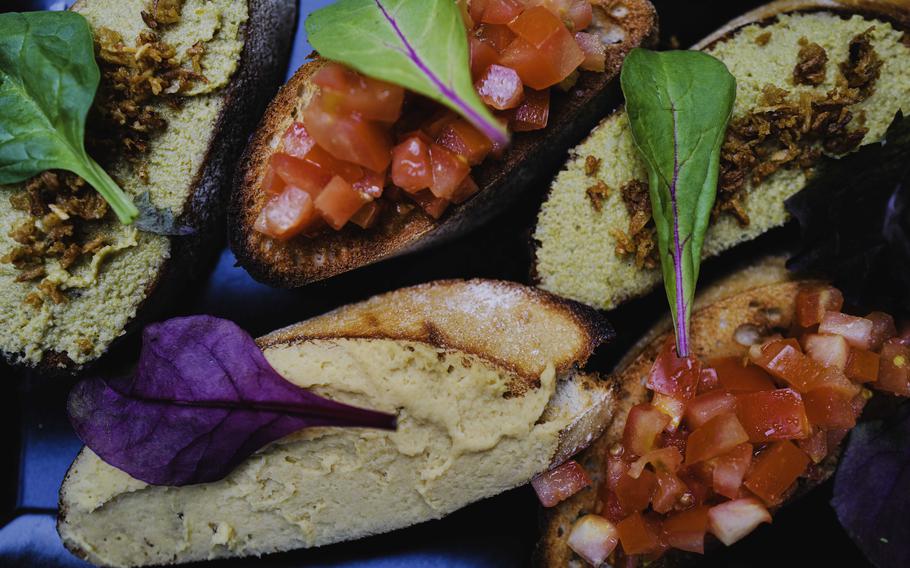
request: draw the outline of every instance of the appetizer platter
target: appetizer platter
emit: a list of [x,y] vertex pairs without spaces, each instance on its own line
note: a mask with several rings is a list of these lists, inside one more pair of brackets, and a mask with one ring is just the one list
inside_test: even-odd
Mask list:
[[733,2],[638,0],[78,0],[74,2],[14,2],[0,12],[0,345],[11,394],[6,397],[0,566],[406,567],[411,566],[662,567],[826,564],[888,568],[910,565],[910,532],[903,516],[910,499],[910,172],[910,3],[906,0],[790,0]]

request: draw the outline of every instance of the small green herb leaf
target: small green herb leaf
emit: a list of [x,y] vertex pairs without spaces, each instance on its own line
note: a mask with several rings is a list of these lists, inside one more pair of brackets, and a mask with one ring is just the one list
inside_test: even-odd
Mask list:
[[689,355],[689,319],[700,265],[702,245],[716,195],[720,151],[735,98],[735,79],[720,61],[706,54],[692,51],[655,52],[636,48],[626,58],[620,75],[633,138],[649,172],[649,188],[665,285],[676,330],[677,350],[681,358]]
[[100,73],[95,59],[91,31],[84,17],[72,12],[30,12],[0,14],[0,184],[17,183],[48,169],[64,169],[80,175],[104,197],[122,222],[129,223],[139,214],[130,199],[97,163],[86,152],[84,146],[85,121],[99,83]]
[[470,72],[467,36],[458,8],[453,0],[341,0],[311,14],[306,21],[307,36],[314,48],[325,58],[343,63],[369,76],[399,85],[437,101],[459,113],[492,140],[504,144],[508,142],[508,132],[490,112],[475,92]]

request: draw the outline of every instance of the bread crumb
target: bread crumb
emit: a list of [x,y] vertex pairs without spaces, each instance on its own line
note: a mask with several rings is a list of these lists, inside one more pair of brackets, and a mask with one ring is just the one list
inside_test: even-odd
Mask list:
[[610,188],[604,181],[599,180],[593,185],[589,186],[586,190],[586,194],[594,210],[598,212],[602,211],[603,203],[610,193]]
[[772,37],[772,33],[770,31],[766,31],[755,38],[755,43],[760,46],[766,46],[769,42]]
[[584,170],[586,175],[590,177],[594,177],[599,171],[601,166],[602,160],[601,158],[598,158],[592,155],[588,155],[585,159]]

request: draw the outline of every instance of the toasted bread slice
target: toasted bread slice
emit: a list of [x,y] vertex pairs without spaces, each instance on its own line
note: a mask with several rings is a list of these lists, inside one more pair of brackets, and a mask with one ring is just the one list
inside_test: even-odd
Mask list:
[[285,438],[257,452],[222,481],[185,487],[151,487],[106,464],[87,448],[78,455],[61,488],[58,530],[66,546],[81,558],[109,567],[180,563],[210,558],[257,555],[289,549],[312,547],[388,531],[445,515],[472,502],[522,484],[583,448],[603,430],[615,402],[611,387],[577,369],[611,332],[595,312],[530,288],[504,281],[441,281],[388,293],[270,334],[258,340],[268,360],[287,380],[334,399],[398,414],[397,433],[348,428],[313,428]]
[[[867,144],[879,141],[899,110],[910,111],[910,44],[907,40],[910,21],[910,2],[899,0],[893,2],[809,0],[775,2],[736,19],[695,46],[724,61],[737,80],[737,96],[733,116],[734,121],[755,110],[769,108],[762,92],[768,84],[786,90],[788,102],[798,101],[803,95],[824,96],[845,81],[839,66],[848,59],[850,40],[871,28],[871,45],[883,64],[870,97],[846,107],[853,117],[848,129],[868,128],[860,143]],[[542,288],[601,309],[612,309],[625,300],[645,294],[661,281],[660,267],[647,268],[645,249],[627,241],[631,218],[622,193],[633,180],[647,184],[647,173],[634,145],[625,112],[619,111],[602,122],[581,145],[572,150],[572,158],[555,180],[539,214],[534,236],[537,243],[535,273]],[[704,242],[703,256],[711,257],[784,224],[789,219],[783,201],[805,187],[813,172],[796,166],[779,169],[758,183],[748,178],[741,199],[749,225],[742,225],[732,214],[722,213],[710,226]],[[824,79],[819,85],[795,84],[793,77],[802,42],[819,44],[827,56]],[[593,200],[587,190],[602,181],[609,189],[607,197]],[[586,175],[586,161],[591,157],[602,160],[598,174]],[[642,250],[641,258],[617,250],[621,242],[624,249]]]
[[[18,271],[10,264],[0,263],[0,313],[5,324],[0,332],[0,349],[8,361],[49,373],[70,372],[99,358],[116,339],[160,313],[190,279],[199,274],[217,249],[223,229],[223,213],[228,184],[245,140],[277,86],[287,61],[296,7],[295,0],[186,0],[179,23],[156,30],[162,40],[176,47],[180,58],[197,42],[206,50],[200,61],[206,80],[195,86],[178,109],[160,102],[156,109],[168,123],[166,130],[153,138],[143,161],[149,178],[125,159],[111,166],[110,173],[133,198],[147,192],[150,203],[175,218],[177,224],[194,230],[189,236],[170,237],[148,233],[120,224],[112,214],[91,229],[107,243],[89,260],[64,270],[53,260],[47,262],[47,274],[67,298],[62,303],[44,295],[34,282],[17,282]],[[149,8],[146,0],[79,0],[73,8],[85,16],[96,35],[102,27],[122,34],[125,46],[133,46],[138,33],[148,30],[140,13]],[[10,205],[9,195],[22,189],[0,187],[0,257],[17,246],[10,233],[26,217]]]
[[338,232],[330,231],[315,238],[300,237],[281,243],[253,230],[254,223],[268,196],[260,188],[269,158],[289,125],[299,114],[315,90],[308,80],[323,62],[318,59],[303,66],[281,90],[267,111],[244,155],[229,206],[230,244],[239,262],[256,279],[276,286],[295,287],[445,241],[478,226],[502,210],[542,174],[555,169],[563,158],[562,151],[580,139],[617,100],[617,89],[613,79],[618,75],[624,56],[634,47],[652,42],[656,37],[657,17],[649,0],[611,0],[595,3],[595,27],[605,43],[607,55],[606,70],[602,73],[583,72],[574,88],[568,93],[553,92],[547,128],[542,131],[517,133],[501,160],[488,160],[473,169],[472,175],[482,190],[466,202],[451,208],[441,220],[435,220],[418,208],[402,216],[389,210],[376,227],[366,231],[350,224]]

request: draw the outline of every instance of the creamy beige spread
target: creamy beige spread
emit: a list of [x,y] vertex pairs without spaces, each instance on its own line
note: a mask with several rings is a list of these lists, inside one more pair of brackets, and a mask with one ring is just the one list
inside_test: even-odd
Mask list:
[[576,417],[568,408],[547,408],[558,385],[552,364],[540,375],[540,385],[521,396],[504,396],[515,375],[476,356],[445,350],[421,343],[376,339],[334,339],[271,347],[264,351],[269,362],[290,381],[333,399],[398,414],[400,428],[395,432],[347,428],[311,428],[281,440],[253,455],[221,482],[181,487],[151,487],[106,464],[88,449],[76,460],[60,496],[65,516],[59,531],[69,546],[83,550],[90,561],[115,566],[138,565],[266,553],[286,549],[317,546],[383,532],[440,517],[467,504],[524,483],[549,466],[559,443],[559,434]]
[[[36,288],[32,282],[16,282],[17,271],[11,264],[0,264],[0,350],[17,356],[21,362],[36,364],[49,352],[64,353],[79,365],[101,355],[135,315],[137,310],[170,254],[169,238],[140,232],[132,227],[120,225],[112,215],[110,221],[98,229],[98,233],[108,236],[109,245],[96,252],[94,259],[65,270],[51,260],[46,268],[50,277],[70,299],[65,304],[45,301],[37,308],[24,300]],[[244,43],[241,30],[249,15],[247,2],[232,0],[185,0],[180,23],[161,32],[162,39],[176,46],[180,54],[200,40],[206,47],[202,62],[206,82],[194,87],[199,95],[187,97],[184,105],[176,110],[162,104],[158,109],[169,127],[153,140],[147,159],[149,180],[143,182],[128,164],[122,162],[109,172],[130,195],[137,196],[148,191],[153,205],[180,215],[200,170],[210,141],[208,136],[224,103],[221,91],[236,70]],[[93,28],[107,27],[121,33],[130,45],[142,29],[146,29],[139,12],[148,8],[146,0],[83,0],[74,8],[87,18]],[[9,195],[18,188],[0,187],[0,256],[16,245],[8,233],[25,218],[25,213],[13,209],[9,203]]]
[[[540,244],[537,250],[537,270],[543,288],[601,309],[611,309],[625,299],[647,291],[660,281],[660,269],[638,269],[633,258],[621,258],[616,251],[616,241],[610,230],[629,226],[629,216],[619,190],[632,180],[648,181],[646,170],[636,150],[625,113],[620,112],[603,121],[584,142],[572,151],[573,157],[554,182],[549,197],[541,209],[534,237]],[[872,27],[872,45],[884,64],[871,97],[851,107],[855,124],[864,115],[863,125],[868,128],[863,144],[879,141],[899,110],[910,111],[910,47],[903,40],[903,33],[884,22],[856,16],[846,19],[829,13],[785,14],[769,26],[748,25],[727,40],[714,45],[706,51],[723,61],[738,81],[734,117],[742,116],[758,106],[764,86],[771,84],[787,89],[795,99],[804,91],[823,95],[837,85],[839,63],[847,59],[850,39]],[[785,223],[788,218],[783,201],[806,184],[806,173],[798,169],[780,169],[760,184],[761,199],[748,199],[755,188],[750,184],[746,187],[745,209],[752,222],[742,228],[731,215],[723,215],[709,227],[702,253],[709,257]],[[793,84],[793,71],[803,38],[824,48],[828,57],[824,82],[816,86]],[[610,189],[594,209],[586,190],[600,180]],[[589,155],[602,159],[596,178],[585,174],[585,161]]]

